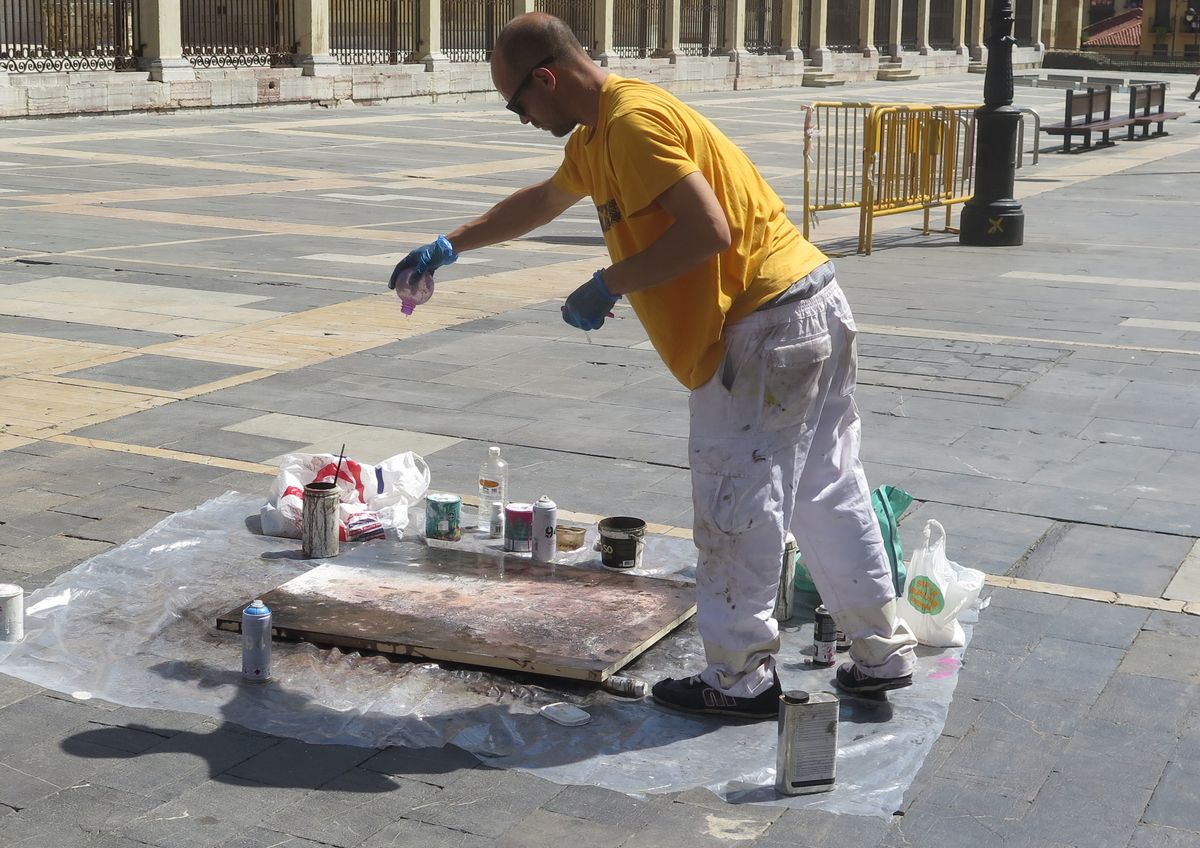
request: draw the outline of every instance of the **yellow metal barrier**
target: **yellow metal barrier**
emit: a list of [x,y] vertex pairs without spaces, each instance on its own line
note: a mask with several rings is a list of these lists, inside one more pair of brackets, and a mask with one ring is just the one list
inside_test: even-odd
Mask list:
[[951,231],[952,205],[968,200],[973,191],[974,135],[974,105],[881,105],[866,103],[816,103],[806,108],[805,135],[804,236],[808,237],[818,211],[856,208],[860,209],[859,252],[871,253],[875,217],[922,210],[925,214],[923,232],[929,234],[931,210],[940,207],[946,208],[945,231]]

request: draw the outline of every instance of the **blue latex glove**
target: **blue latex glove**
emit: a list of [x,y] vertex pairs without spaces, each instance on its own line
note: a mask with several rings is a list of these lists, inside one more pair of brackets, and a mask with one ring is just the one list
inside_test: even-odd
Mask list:
[[394,290],[399,272],[412,268],[416,269],[417,274],[431,273],[442,266],[451,264],[457,260],[458,256],[450,242],[444,235],[439,235],[435,241],[410,252],[393,270],[389,283],[389,288]]
[[589,281],[574,291],[567,299],[561,309],[564,320],[572,326],[585,331],[599,329],[603,324],[619,297],[610,292],[604,282],[599,269]]

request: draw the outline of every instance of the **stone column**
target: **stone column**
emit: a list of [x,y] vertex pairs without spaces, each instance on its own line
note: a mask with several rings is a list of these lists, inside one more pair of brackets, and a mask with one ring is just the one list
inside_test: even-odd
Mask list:
[[829,0],[811,0],[810,16],[809,49],[814,66],[824,69],[832,68],[832,52],[827,45],[828,5]]
[[653,55],[657,58],[668,58],[673,64],[680,61],[683,56],[681,45],[681,0],[662,0],[665,4],[664,27],[660,33],[660,45]]
[[729,0],[726,4],[725,27],[725,42],[723,48],[731,60],[735,60],[741,55],[745,53],[745,40],[746,0]]
[[1042,0],[1030,0],[1032,5],[1031,12],[1031,22],[1030,31],[1034,49],[1040,52],[1045,52],[1045,45],[1042,38],[1043,16],[1043,5]]
[[955,0],[953,15],[953,29],[954,53],[960,56],[969,55],[966,43],[966,12],[968,4],[974,0]]
[[977,62],[987,61],[987,48],[984,44],[984,36],[988,13],[986,0],[967,0],[973,4],[973,17],[971,31],[968,35],[968,43],[971,59]]
[[190,62],[182,57],[180,0],[143,0],[140,4],[140,33],[143,45],[140,67],[148,71],[152,80],[163,82],[192,80],[196,78],[195,71]]
[[[903,14],[905,0],[878,0],[878,2],[890,2],[890,8],[888,46],[889,57],[896,60],[900,59],[903,53]],[[909,3],[915,0],[908,0]]]
[[330,53],[330,0],[295,0],[294,7],[296,31],[298,42],[296,59],[306,76],[334,76],[338,72],[339,64]]
[[875,8],[876,2],[891,2],[891,0],[860,0],[859,9],[859,43],[863,56],[870,58],[877,58],[879,54],[876,46],[874,29],[875,23]]
[[920,55],[928,55],[933,52],[930,43],[930,28],[931,0],[907,0],[911,2],[917,2],[917,45]]
[[1057,48],[1057,22],[1058,0],[1042,0],[1044,4],[1040,40],[1050,48]]
[[1082,0],[1060,0],[1057,17],[1056,42],[1056,48],[1070,50],[1078,50],[1081,44],[1080,40],[1084,17],[1084,5]]
[[614,22],[615,0],[594,0],[593,4],[594,16],[594,44],[591,53],[592,58],[603,66],[608,66],[617,58],[614,47]]
[[428,72],[447,64],[449,60],[441,50],[442,9],[440,0],[419,0],[419,42],[411,62],[423,64]]
[[782,41],[781,48],[784,56],[787,60],[803,62],[804,57],[799,45],[799,34],[801,22],[801,0],[783,0]]

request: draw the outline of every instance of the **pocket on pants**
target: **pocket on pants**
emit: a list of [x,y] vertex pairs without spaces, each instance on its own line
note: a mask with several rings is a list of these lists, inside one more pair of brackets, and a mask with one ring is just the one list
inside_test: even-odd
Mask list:
[[770,431],[802,425],[819,392],[821,378],[832,351],[832,341],[828,333],[793,344],[777,347],[769,351],[763,396],[763,427]]
[[691,466],[694,508],[694,526],[699,544],[705,544],[704,535],[738,536],[768,521],[771,514],[781,508],[781,493],[774,481],[772,457],[747,444],[733,446],[727,443],[693,444],[691,452]]

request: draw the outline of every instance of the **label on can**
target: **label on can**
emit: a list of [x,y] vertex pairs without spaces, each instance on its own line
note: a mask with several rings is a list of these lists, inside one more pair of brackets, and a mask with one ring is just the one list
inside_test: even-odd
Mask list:
[[816,609],[814,615],[814,655],[813,664],[820,666],[831,666],[835,660],[837,640],[837,629],[836,624],[832,616],[824,605],[819,605]]
[[507,505],[504,510],[505,520],[503,550],[513,552],[530,552],[532,548],[533,528],[533,506],[528,503],[513,503]]
[[461,540],[461,498],[453,494],[436,493],[426,496],[426,520],[425,535],[427,539],[456,542]]
[[538,561],[549,562],[553,561],[557,553],[556,516],[556,504],[546,496],[542,496],[533,506],[532,546],[531,550],[533,559]]
[[776,788],[782,795],[797,795],[828,791],[834,787],[835,778],[839,700],[829,693],[784,692],[780,699],[776,780]]

